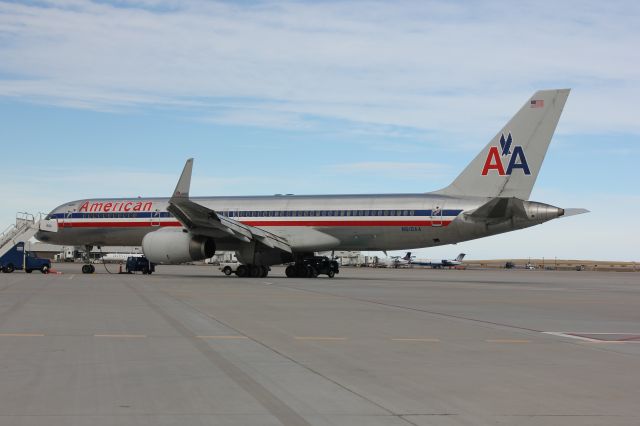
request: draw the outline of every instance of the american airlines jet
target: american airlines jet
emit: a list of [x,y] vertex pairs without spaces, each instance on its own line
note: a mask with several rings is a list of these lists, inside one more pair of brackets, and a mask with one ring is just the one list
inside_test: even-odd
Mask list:
[[[194,159],[188,159],[172,196],[168,198],[110,199],[86,199],[64,203],[47,216],[47,231],[41,231],[35,236],[42,241],[65,245],[101,246],[106,245],[142,246],[145,256],[152,262],[160,264],[176,264],[210,258],[216,250],[233,250],[241,264],[237,271],[238,276],[265,277],[270,265],[292,263],[286,270],[287,276],[313,276],[304,263],[317,251],[338,250],[400,250],[452,244],[529,227],[563,216],[584,213],[585,209],[566,209],[528,200],[569,93],[569,89],[537,91],[481,151],[450,185],[435,192],[407,194],[204,197],[191,197],[189,191]],[[86,264],[82,272],[89,273],[95,270]]]

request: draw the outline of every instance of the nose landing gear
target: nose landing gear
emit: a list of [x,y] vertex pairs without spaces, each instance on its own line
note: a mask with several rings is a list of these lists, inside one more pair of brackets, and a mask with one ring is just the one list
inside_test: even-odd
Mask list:
[[90,263],[90,254],[93,247],[93,246],[89,245],[85,245],[85,250],[82,257],[84,263],[82,267],[82,273],[85,274],[91,274],[95,272],[95,268],[93,264]]
[[95,268],[94,265],[90,264],[84,264],[82,267],[82,273],[85,274],[91,274],[95,272]]

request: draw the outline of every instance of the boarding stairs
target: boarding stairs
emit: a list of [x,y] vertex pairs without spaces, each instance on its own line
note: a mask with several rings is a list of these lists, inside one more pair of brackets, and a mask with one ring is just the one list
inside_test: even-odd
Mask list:
[[41,214],[37,220],[34,215],[24,212],[19,212],[16,217],[16,221],[15,225],[11,225],[4,230],[0,235],[0,258],[13,247],[20,242],[26,242],[30,239],[40,230],[46,230],[52,232],[57,232],[57,223],[53,224],[51,220],[42,219],[42,215]]

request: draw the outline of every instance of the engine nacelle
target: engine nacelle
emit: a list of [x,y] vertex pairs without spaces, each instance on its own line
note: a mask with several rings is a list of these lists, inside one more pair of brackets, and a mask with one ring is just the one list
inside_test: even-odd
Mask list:
[[149,233],[143,238],[142,245],[143,252],[147,259],[153,263],[160,264],[178,264],[193,261],[201,260],[212,257],[215,253],[215,243],[213,239],[202,236],[196,236],[183,230],[182,228],[164,228],[159,230]]

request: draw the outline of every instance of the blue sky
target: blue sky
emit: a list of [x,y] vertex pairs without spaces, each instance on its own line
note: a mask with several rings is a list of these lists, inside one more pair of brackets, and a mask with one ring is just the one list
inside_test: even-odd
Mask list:
[[192,194],[202,195],[422,192],[441,188],[450,182],[537,88],[573,88],[531,199],[567,207],[589,207],[591,214],[551,222],[535,228],[457,245],[418,251],[422,257],[453,257],[462,250],[472,258],[547,257],[640,260],[637,244],[640,228],[634,214],[639,209],[640,99],[640,8],[636,2],[355,2],[214,2],[149,0],[108,2],[70,1],[0,2],[0,145],[3,159],[0,171],[4,195],[0,210],[0,223],[11,224],[16,211],[46,212],[66,200],[107,196],[168,195],[187,157],[196,157]]

